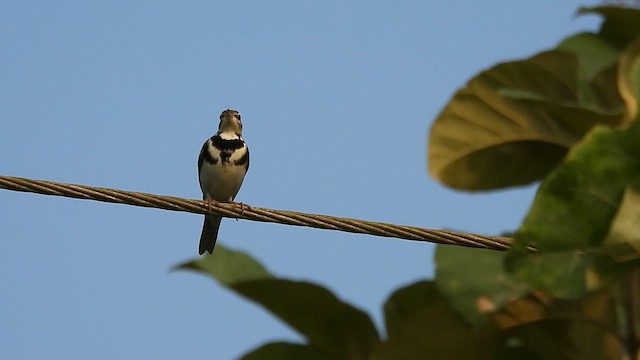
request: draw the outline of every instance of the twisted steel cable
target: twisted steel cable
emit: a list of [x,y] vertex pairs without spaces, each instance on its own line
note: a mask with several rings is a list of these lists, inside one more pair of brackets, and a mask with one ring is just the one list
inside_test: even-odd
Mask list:
[[213,214],[233,218],[316,228],[334,230],[410,240],[497,250],[507,250],[514,240],[506,237],[496,237],[449,231],[425,229],[417,227],[407,226],[322,215],[254,207],[245,205],[218,203],[220,204],[207,204],[202,201],[175,197],[71,184],[6,176],[0,176],[0,188],[9,190],[106,202],[202,214]]

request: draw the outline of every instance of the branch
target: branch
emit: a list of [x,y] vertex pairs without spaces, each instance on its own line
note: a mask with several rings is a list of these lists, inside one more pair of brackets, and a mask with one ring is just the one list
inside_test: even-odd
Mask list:
[[497,250],[507,250],[513,242],[511,238],[501,237],[495,237],[449,231],[435,230],[330,216],[245,206],[234,204],[207,205],[203,201],[135,192],[62,183],[5,176],[0,176],[0,188],[16,191],[37,193],[47,195],[59,196],[162,209],[166,210],[187,212],[199,214],[213,214],[233,218],[265,222],[273,222],[283,224],[358,233],[411,240]]

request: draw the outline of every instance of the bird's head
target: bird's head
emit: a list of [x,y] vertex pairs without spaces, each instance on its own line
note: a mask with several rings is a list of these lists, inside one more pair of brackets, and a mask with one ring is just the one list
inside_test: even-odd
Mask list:
[[242,125],[241,116],[239,112],[235,110],[227,109],[221,113],[220,117],[219,130],[223,132],[232,132],[238,135],[242,135]]

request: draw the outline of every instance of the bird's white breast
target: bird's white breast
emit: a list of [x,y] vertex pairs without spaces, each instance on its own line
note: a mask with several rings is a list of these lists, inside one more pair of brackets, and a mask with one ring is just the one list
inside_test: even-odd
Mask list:
[[206,151],[210,153],[212,158],[219,159],[215,165],[204,161],[199,176],[200,185],[203,193],[206,198],[222,202],[232,201],[240,189],[246,173],[246,167],[243,165],[235,165],[235,161],[239,159],[245,154],[247,150],[246,146],[234,151],[229,158],[229,162],[222,163],[219,149],[218,151],[209,141]]

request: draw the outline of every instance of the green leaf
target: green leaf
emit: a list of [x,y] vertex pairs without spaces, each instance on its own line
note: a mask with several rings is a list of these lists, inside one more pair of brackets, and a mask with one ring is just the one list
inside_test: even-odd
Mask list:
[[597,14],[603,16],[604,20],[599,31],[600,36],[606,39],[620,48],[626,47],[628,43],[634,40],[640,33],[640,10],[628,7],[610,6],[598,6],[600,7],[581,8],[578,13],[579,15],[590,14]]
[[[615,125],[620,122],[624,106],[618,92],[617,65],[620,50],[601,36],[590,33],[579,33],[564,40],[557,46],[557,50],[570,52],[576,55],[580,64],[577,90],[578,108],[583,107],[603,116],[611,115],[611,124]],[[592,115],[587,112],[583,114],[577,113],[572,116],[579,118]],[[575,107],[568,103],[568,108]]]
[[251,351],[240,358],[240,360],[330,360],[330,358],[325,356],[320,350],[312,346],[300,344],[281,342],[276,342],[272,343],[269,343]]
[[599,93],[580,77],[582,72],[577,56],[569,52],[551,51],[534,56],[530,59],[499,64],[481,73],[469,81],[465,87],[459,90],[435,121],[429,137],[429,170],[432,176],[451,187],[468,190],[483,190],[527,184],[543,177],[562,160],[569,148],[596,124],[616,125],[622,117],[620,109],[605,108],[594,102],[586,102],[584,94]]
[[576,55],[581,65],[585,79],[592,79],[597,74],[612,65],[616,63],[619,53],[619,49],[602,37],[592,33],[583,32],[569,37],[563,40],[556,48],[558,50],[570,52]]
[[[515,242],[508,254],[506,263],[512,272],[535,287],[549,292],[558,297],[580,297],[586,290],[586,270],[598,253],[622,200],[625,189],[635,177],[640,175],[640,122],[636,121],[628,128],[620,131],[599,126],[571,151],[564,163],[545,178],[539,189],[532,208],[515,236]],[[531,254],[526,250],[528,246],[538,247],[538,251]]]
[[192,270],[212,277],[224,285],[232,285],[238,282],[259,279],[269,279],[273,277],[264,266],[243,252],[231,250],[221,245],[217,245],[213,254],[175,266],[173,270]]
[[441,291],[450,302],[451,307],[458,311],[470,323],[476,325],[483,323],[487,315],[501,308],[504,304],[521,296],[529,290],[529,286],[505,271],[503,264],[504,253],[501,252],[443,245],[438,245],[435,253],[436,271],[436,283]]
[[[640,260],[640,214],[640,177],[636,177],[625,190],[623,199],[619,209],[616,214],[606,239],[604,252],[608,254],[617,262],[623,262]],[[633,117],[638,116],[638,104],[640,100],[640,36],[628,46],[622,54],[620,59],[619,84],[621,94],[627,104],[628,116]],[[605,273],[609,269],[599,266],[600,273]]]
[[212,277],[236,293],[260,305],[305,336],[309,342],[333,359],[365,359],[375,344],[379,342],[379,336],[369,316],[359,309],[340,300],[328,290],[312,283],[274,278],[265,268],[246,254],[217,246],[213,255],[180,265],[176,268],[196,271]]
[[268,280],[242,282],[229,287],[234,291],[264,307],[276,316],[307,337],[311,344],[317,346],[332,358],[341,359],[363,359],[367,357],[373,347],[379,340],[378,334],[371,320],[366,313],[338,299],[329,291],[315,284],[285,280],[272,279]]
[[392,294],[384,306],[388,340],[377,348],[373,358],[398,360],[413,359],[493,359],[492,353],[498,339],[495,333],[481,333],[473,331],[456,312],[451,309],[433,282],[422,281],[398,290]]

